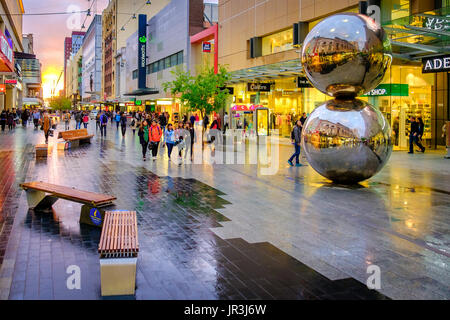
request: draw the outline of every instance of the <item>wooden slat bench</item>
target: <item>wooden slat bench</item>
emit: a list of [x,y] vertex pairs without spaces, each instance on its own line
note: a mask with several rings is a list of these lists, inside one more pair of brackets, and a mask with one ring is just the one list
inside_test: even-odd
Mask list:
[[71,147],[75,147],[83,143],[90,143],[91,138],[95,136],[93,135],[89,135],[87,129],[78,129],[80,130],[61,131],[58,135],[58,139],[62,139],[67,142],[70,142],[71,146]]
[[136,211],[107,211],[105,214],[104,223],[100,240],[98,251],[100,255],[101,283],[101,288],[102,296],[123,295],[133,295],[135,292],[136,270],[137,257],[139,249]]
[[68,187],[42,182],[29,182],[20,184],[20,187],[26,191],[29,207],[35,211],[49,211],[53,205],[58,199],[62,199],[83,204],[81,209],[80,222],[100,227],[103,225],[105,207],[111,206],[116,197],[92,192],[78,190],[72,187]]

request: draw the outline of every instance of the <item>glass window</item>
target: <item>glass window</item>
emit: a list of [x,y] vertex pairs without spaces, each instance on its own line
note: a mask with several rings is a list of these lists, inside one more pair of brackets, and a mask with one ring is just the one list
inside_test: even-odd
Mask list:
[[262,38],[262,56],[271,54],[285,51],[293,49],[293,32],[292,28],[286,30],[266,36]]
[[165,68],[170,68],[170,57],[166,57],[165,59],[165,63],[164,68],[167,69]]
[[138,70],[134,70],[133,73],[132,77],[133,75],[133,79],[137,79],[138,77]]
[[177,65],[177,54],[175,54],[170,57],[171,62],[170,62],[172,67]]
[[183,64],[183,51],[182,51],[178,53],[177,56],[177,63],[179,64]]

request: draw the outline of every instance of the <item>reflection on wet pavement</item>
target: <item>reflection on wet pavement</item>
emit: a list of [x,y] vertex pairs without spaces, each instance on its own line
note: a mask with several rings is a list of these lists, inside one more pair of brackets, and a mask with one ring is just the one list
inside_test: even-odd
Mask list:
[[[25,194],[17,189],[18,183],[28,180],[41,180],[117,196],[116,209],[137,210],[141,251],[138,263],[136,299],[360,299],[411,298],[448,298],[448,222],[444,214],[449,207],[448,191],[439,184],[420,183],[413,188],[408,181],[398,181],[396,173],[389,176],[389,167],[374,179],[350,188],[331,185],[307,167],[292,170],[281,165],[276,176],[259,176],[256,166],[243,165],[217,166],[196,165],[180,166],[168,163],[166,158],[144,164],[140,159],[140,144],[130,135],[124,139],[112,129],[106,141],[95,136],[92,144],[63,153],[56,151],[44,162],[35,162],[32,144],[41,142],[42,136],[29,129],[26,133],[18,129],[16,135],[0,135],[0,167],[13,169],[4,171],[0,199],[3,228],[0,235],[0,257],[5,261],[0,272],[0,279],[10,279],[8,290],[0,289],[0,294],[6,292],[9,299],[100,299],[100,274],[97,250],[100,233],[98,229],[78,224],[80,205],[60,200],[55,204],[53,214],[36,214],[27,208]],[[380,265],[382,272],[382,289],[377,292],[366,288],[366,267],[371,264]],[[80,266],[82,274],[82,290],[68,290],[66,286],[66,267],[75,264]],[[281,145],[280,163],[291,150]]]

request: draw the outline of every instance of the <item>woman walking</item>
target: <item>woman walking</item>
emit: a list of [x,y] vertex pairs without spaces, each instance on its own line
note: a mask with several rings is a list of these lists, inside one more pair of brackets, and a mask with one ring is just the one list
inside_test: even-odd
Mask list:
[[[187,123],[186,126],[186,130],[188,131],[189,135],[186,139],[186,144],[185,159],[187,155],[190,154],[190,160],[192,163],[193,159],[193,148],[195,141],[195,132],[194,125],[191,123]],[[189,138],[189,142],[188,140],[187,138]]]
[[45,138],[45,144],[48,144],[48,139],[51,126],[52,128],[52,123],[50,118],[47,112],[45,112],[44,115],[42,126],[44,132]]
[[146,161],[146,156],[147,150],[149,143],[150,139],[148,122],[145,120],[144,119],[141,123],[138,133],[138,135],[140,139],[140,143],[142,147],[142,150],[143,160]]
[[87,128],[89,121],[89,117],[87,113],[84,113],[83,117],[82,121],[83,119],[83,124],[85,129]]
[[164,137],[165,143],[167,147],[169,160],[171,159],[171,155],[173,148],[175,144],[175,133],[172,124],[168,124],[167,129],[164,134]]
[[152,157],[154,162],[157,158],[158,149],[162,135],[162,130],[158,124],[157,123],[156,119],[154,119],[150,128],[150,144],[152,152]]

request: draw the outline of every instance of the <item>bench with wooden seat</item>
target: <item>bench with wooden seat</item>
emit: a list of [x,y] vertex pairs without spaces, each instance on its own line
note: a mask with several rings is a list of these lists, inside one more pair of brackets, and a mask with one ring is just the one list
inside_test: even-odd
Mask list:
[[78,129],[80,130],[61,131],[58,135],[58,139],[62,139],[67,142],[69,142],[72,148],[76,147],[83,143],[90,143],[91,139],[95,135],[89,135],[87,129]]
[[68,187],[42,182],[29,182],[27,183],[23,183],[19,186],[26,191],[29,208],[37,212],[51,211],[53,204],[59,199],[67,200],[83,204],[80,216],[80,223],[83,223],[99,227],[102,227],[104,219],[105,207],[109,207],[113,205],[113,202],[117,197],[91,192],[78,190],[72,187]]
[[139,251],[137,221],[136,211],[105,211],[104,222],[99,245],[98,251],[100,255],[101,289],[102,296],[125,295],[133,295],[135,292],[136,270],[137,257]]

